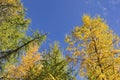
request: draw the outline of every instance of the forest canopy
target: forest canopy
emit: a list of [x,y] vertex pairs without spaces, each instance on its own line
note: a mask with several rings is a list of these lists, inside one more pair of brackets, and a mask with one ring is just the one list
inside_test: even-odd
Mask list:
[[[0,0],[0,54],[0,80],[78,80],[77,76],[83,77],[83,79],[92,80],[119,80],[120,78],[120,40],[119,36],[115,34],[105,21],[104,19],[103,19],[99,16],[92,17],[89,15],[83,15],[82,20],[82,25],[80,26],[75,26],[73,30],[68,34],[65,37],[65,41],[67,44],[67,48],[61,48],[59,44],[62,42],[58,42],[54,41],[54,44],[50,43],[51,44],[49,48],[45,48],[45,50],[41,50],[42,45],[45,45],[44,42],[47,42],[47,36],[50,35],[46,33],[42,33],[37,30],[31,30],[29,26],[30,26],[31,21],[26,15],[26,10],[21,1],[22,0]],[[27,33],[29,30],[30,34]],[[58,35],[55,36],[59,37]]]

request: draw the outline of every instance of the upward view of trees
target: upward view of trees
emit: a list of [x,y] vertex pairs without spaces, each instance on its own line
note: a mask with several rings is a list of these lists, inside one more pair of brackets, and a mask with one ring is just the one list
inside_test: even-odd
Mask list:
[[[65,41],[68,45],[65,52],[69,53],[67,54],[69,55],[64,55],[64,51],[62,51],[58,43],[56,42],[52,45],[51,45],[49,49],[45,49],[44,51],[39,51],[41,45],[46,39],[47,34],[41,33],[37,31],[33,31],[31,35],[26,34],[29,29],[30,19],[26,17],[25,13],[25,9],[23,5],[20,0],[0,0],[0,53],[0,80],[77,80],[76,75],[79,75],[85,79],[90,80],[120,80],[120,50],[119,45],[120,47],[120,41],[119,36],[118,36],[114,33],[113,32],[105,22],[103,19],[98,16],[93,18],[88,15],[84,15],[82,19],[83,23],[82,26],[76,26],[72,31],[70,34],[66,35]],[[74,62],[74,66],[70,64]],[[76,67],[76,64],[80,64],[80,65]],[[77,70],[78,67],[80,71],[75,71]],[[79,74],[76,73],[79,72]]]
[[[38,34],[31,36],[26,35],[26,31],[28,30],[28,26],[30,22],[30,20],[25,18],[25,10],[21,2],[19,1],[21,0],[1,0],[0,3],[0,31],[1,29],[0,34],[0,38],[1,36],[0,43],[1,44],[0,47],[1,52],[0,57],[1,58],[9,57],[7,56],[14,53],[16,54],[20,52],[21,49],[22,51],[25,50],[26,46],[30,44],[28,43],[37,42],[39,43],[43,40],[41,39],[45,40],[43,38],[39,38],[42,36],[40,34]],[[42,37],[46,36],[45,35],[43,36]]]
[[[65,58],[62,54],[62,52],[56,42],[54,46],[54,47],[51,48],[50,51],[44,52],[38,52],[40,45],[46,38],[47,34],[41,34],[37,31],[32,31],[33,35],[27,35],[26,33],[29,29],[29,27],[30,19],[25,18],[25,10],[20,0],[0,0],[0,30],[1,28],[0,35],[0,58],[0,79],[5,80],[71,80],[75,79],[74,74],[72,70],[73,69],[68,66],[68,63]],[[43,53],[45,54],[42,54]]]

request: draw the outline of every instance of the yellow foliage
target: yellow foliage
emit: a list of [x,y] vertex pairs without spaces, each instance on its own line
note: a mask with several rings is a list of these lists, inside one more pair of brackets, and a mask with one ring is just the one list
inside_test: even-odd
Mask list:
[[[84,15],[82,21],[83,19],[83,25],[79,27],[77,25],[74,29],[70,35],[68,35],[70,41],[67,41],[67,42],[69,45],[67,49],[73,53],[73,56],[80,56],[81,61],[80,70],[80,74],[84,73],[83,74],[85,75],[81,75],[85,77],[87,76],[89,79],[90,80],[110,80],[110,77],[115,74],[117,75],[120,74],[120,53],[120,49],[116,49],[115,44],[112,42],[116,41],[115,35],[112,32],[109,28],[109,27],[104,21],[104,20],[99,17],[91,18],[90,16],[86,15]],[[120,78],[120,76],[117,76],[117,78]],[[72,41],[73,43],[71,47],[71,45]],[[80,50],[75,50],[76,48]],[[68,38],[67,36],[66,38]],[[83,50],[85,51],[82,51]]]
[[[34,66],[36,62],[40,60],[40,54],[37,53],[37,52],[39,48],[37,45],[34,45],[34,47],[30,47],[28,51],[27,51],[25,55],[22,56],[22,58],[21,62],[18,66],[12,65],[12,64],[5,67],[7,68],[5,68],[7,72],[7,76],[8,78],[11,77],[18,78],[27,77],[29,73],[27,72],[31,69],[33,69],[33,71],[34,75],[38,75],[36,74],[40,73],[41,69],[42,69],[42,65],[40,64],[36,64],[38,65]],[[8,68],[7,69],[8,66],[10,67]]]
[[90,27],[91,23],[91,21],[90,16],[86,15],[83,16],[83,21],[86,26]]
[[8,0],[8,3],[11,3],[15,0]]

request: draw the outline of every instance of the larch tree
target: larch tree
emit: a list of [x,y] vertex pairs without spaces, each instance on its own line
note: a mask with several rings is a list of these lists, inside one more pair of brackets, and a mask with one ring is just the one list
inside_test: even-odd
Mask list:
[[[27,29],[28,31],[28,26],[30,22],[30,19],[26,19],[25,16],[25,9],[22,4],[21,1],[22,0],[0,0],[0,45],[1,43],[0,48],[0,60],[4,59],[5,58],[14,53],[21,53],[25,51],[28,44],[29,46],[29,43],[34,42],[38,42],[38,44],[42,42],[42,40],[44,40],[46,35],[42,36],[37,32],[33,35],[32,36],[26,35]],[[19,51],[22,50],[22,52]]]
[[[61,51],[59,46],[58,43],[54,43],[54,45],[51,45],[50,50],[51,51],[47,50],[49,51],[43,51],[41,54],[42,57],[39,63],[42,64],[42,68],[39,74],[36,76],[33,75],[33,78],[31,80],[75,80],[75,78],[73,68],[70,68],[68,65],[68,63],[62,53],[62,51]],[[29,80],[28,79],[30,80],[30,78],[28,77],[29,78],[25,78],[25,80]]]
[[55,43],[54,46],[51,46],[51,50],[47,52],[43,52],[43,54],[40,54],[36,53],[38,50],[39,49],[37,45],[35,44],[33,48],[33,44],[31,45],[29,46],[31,46],[25,55],[22,56],[21,61],[18,65],[14,64],[8,63],[5,67],[3,74],[2,79],[6,80],[10,79],[8,80],[15,80],[19,79],[24,80],[76,80],[75,78],[73,69],[68,66],[68,63],[65,58],[62,54],[57,43]]
[[[35,35],[30,36],[26,35],[26,31],[27,32],[30,21],[30,19],[26,19],[25,16],[25,9],[22,4],[21,1],[22,0],[0,0],[0,45],[1,43],[0,48],[0,58],[3,58],[7,56],[7,54],[11,53],[16,52],[22,48],[26,46],[30,43],[34,41],[40,40],[44,39],[45,38],[45,34],[42,38],[41,35],[36,32]],[[41,36],[41,39],[40,38]]]
[[22,54],[21,61],[19,63],[15,64],[7,63],[5,66],[5,68],[2,75],[3,75],[2,78],[2,79],[7,80],[16,80],[20,79],[24,80],[26,78],[30,79],[28,80],[33,80],[33,75],[34,77],[37,76],[39,74],[40,74],[42,68],[42,64],[39,63],[38,65],[38,63],[41,58],[40,54],[38,52],[39,46],[36,44],[32,45],[34,44],[30,44],[29,47],[29,48],[25,54],[23,56]]
[[[25,53],[29,47],[29,44],[31,44],[35,42],[39,45],[40,44],[41,44],[44,39],[45,41],[46,35],[47,34],[43,35],[36,31],[35,33],[33,30],[33,35],[27,35],[26,33],[29,29],[30,19],[26,18],[25,11],[25,9],[22,3],[21,4],[21,0],[0,0],[0,45],[1,43],[0,48],[0,70],[1,72],[1,65],[2,67],[2,71],[4,71],[4,64],[5,66],[7,61],[8,63],[8,61],[13,63],[14,62],[18,59],[19,55],[20,54]],[[1,73],[0,72],[0,77],[1,77]]]
[[105,22],[105,21],[98,16],[99,17],[92,18],[88,15],[84,15],[82,19],[83,23],[83,25],[79,27],[80,26],[76,26],[73,31],[72,31],[70,35],[67,35],[65,41],[70,45],[67,48],[68,52],[69,50],[71,54],[72,52],[72,57],[75,59],[80,60],[80,75],[84,77],[85,79],[92,80],[119,80],[120,78],[120,59],[119,41],[119,37],[114,34],[109,28],[109,27]]
[[[54,80],[75,80],[75,73],[73,69],[74,68],[70,68],[68,63],[65,57],[64,57],[62,52],[60,48],[58,43],[56,41],[53,46],[50,47],[50,51],[43,53],[43,59],[46,61],[43,61],[43,66],[44,64],[43,71],[42,70],[41,75],[44,75],[40,78],[43,78],[43,80],[49,80],[51,75],[56,79]],[[45,76],[49,75],[49,78],[48,78]],[[51,80],[53,80],[52,78]]]
[[0,45],[1,43],[0,48],[1,51],[6,51],[16,49],[16,48],[20,42],[25,36],[26,30],[28,29],[28,25],[30,21],[29,19],[25,19],[25,14],[24,9],[20,1],[21,0],[0,0]]

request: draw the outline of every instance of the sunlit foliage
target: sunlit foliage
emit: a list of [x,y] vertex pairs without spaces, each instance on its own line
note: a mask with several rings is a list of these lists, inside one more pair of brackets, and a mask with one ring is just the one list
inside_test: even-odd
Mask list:
[[31,32],[30,31],[28,27],[29,23],[30,23],[30,19],[27,19],[26,15],[25,17],[25,9],[22,4],[21,1],[22,0],[0,0],[0,45],[1,43],[0,47],[0,65],[2,61],[1,60],[5,60],[3,59],[10,57],[11,54],[15,54],[14,59],[16,55],[18,58],[18,53],[22,53],[25,52],[28,46],[31,42],[35,42],[39,44],[44,40],[45,40],[46,36],[46,33],[43,37],[38,31],[34,32],[36,31],[31,31],[32,35],[27,35],[26,33],[27,31]]
[[73,57],[76,58],[80,57],[79,59],[81,60],[80,69],[80,73],[82,77],[83,75],[86,79],[91,80],[119,80],[120,78],[120,74],[119,70],[120,62],[119,52],[120,52],[118,47],[116,47],[116,42],[118,45],[119,39],[116,35],[113,34],[112,30],[110,30],[108,25],[105,22],[105,21],[98,16],[99,17],[92,18],[88,15],[84,15],[82,19],[83,23],[83,25],[79,27],[80,26],[76,26],[70,35],[66,35],[66,39],[64,40],[70,45],[67,48],[67,50],[71,52]]
[[[9,64],[11,63],[6,64],[3,74],[2,79],[17,80],[17,79],[26,80],[76,80],[75,77],[75,75],[73,69],[68,66],[68,62],[66,61],[65,57],[63,57],[61,50],[60,50],[58,45],[56,42],[53,47],[52,45],[50,51],[46,52],[43,52],[43,54],[41,54],[37,52],[39,47],[37,47],[39,46],[35,44],[34,43],[34,47],[30,47],[26,54],[22,56],[21,61],[19,64]],[[31,45],[29,46],[33,46],[33,44]]]
[[[9,64],[6,64],[3,74],[3,78],[6,79],[14,80],[13,79],[15,80],[20,79],[29,78],[29,80],[33,80],[32,79],[33,74],[35,76],[41,72],[42,66],[42,65],[37,63],[40,59],[41,55],[40,57],[40,53],[39,55],[37,52],[39,48],[38,45],[34,45],[34,46],[35,47],[30,47],[28,51],[27,51],[25,55],[22,56],[21,61],[20,63],[16,65],[11,64],[7,63]],[[33,45],[29,45],[32,46],[33,46]]]
[[25,13],[22,3],[21,4],[20,0],[0,0],[0,45],[1,43],[0,48],[0,50],[3,51],[14,49],[19,45],[20,41],[22,42],[21,38],[22,40],[25,37],[26,31],[28,27],[28,25],[30,22],[30,20],[29,19],[25,19]]
[[[63,55],[59,47],[58,43],[53,44],[55,45],[51,45],[50,51],[46,51],[42,52],[42,60],[41,58],[40,62],[42,65],[42,69],[38,75],[37,76],[33,76],[33,79],[31,80],[75,80],[75,77],[73,72],[74,72],[72,68],[69,68],[68,63]],[[30,80],[29,76],[28,78],[25,78],[25,80],[29,80],[28,79]]]
[[[21,1],[22,0],[0,0],[0,45],[1,43],[0,48],[0,65],[1,69],[0,70],[3,71],[4,71],[4,66],[5,68],[6,64],[14,64],[19,60],[17,60],[23,53],[27,53],[26,51],[28,50],[29,46],[29,44],[31,44],[35,42],[38,46],[39,46],[42,41],[46,39],[46,33],[45,35],[41,35],[37,30],[36,32],[32,31],[33,34],[32,35],[28,35],[26,34],[27,30],[29,30],[28,26],[30,22],[30,20],[25,17],[25,9],[22,4]],[[0,71],[0,76],[1,78],[2,74]],[[31,47],[33,47],[32,45]]]
[[[54,44],[55,45],[51,46],[50,51],[44,52],[43,53],[43,59],[44,61],[42,63],[44,66],[40,75],[42,77],[39,79],[46,80],[52,80],[56,79],[54,80],[75,80],[75,76],[72,75],[74,75],[74,71],[72,71],[73,69],[68,66],[68,63],[63,55],[62,51],[61,51],[59,46],[58,43],[54,43]],[[52,79],[52,76],[55,78],[53,79]],[[47,76],[49,77],[46,77]]]

